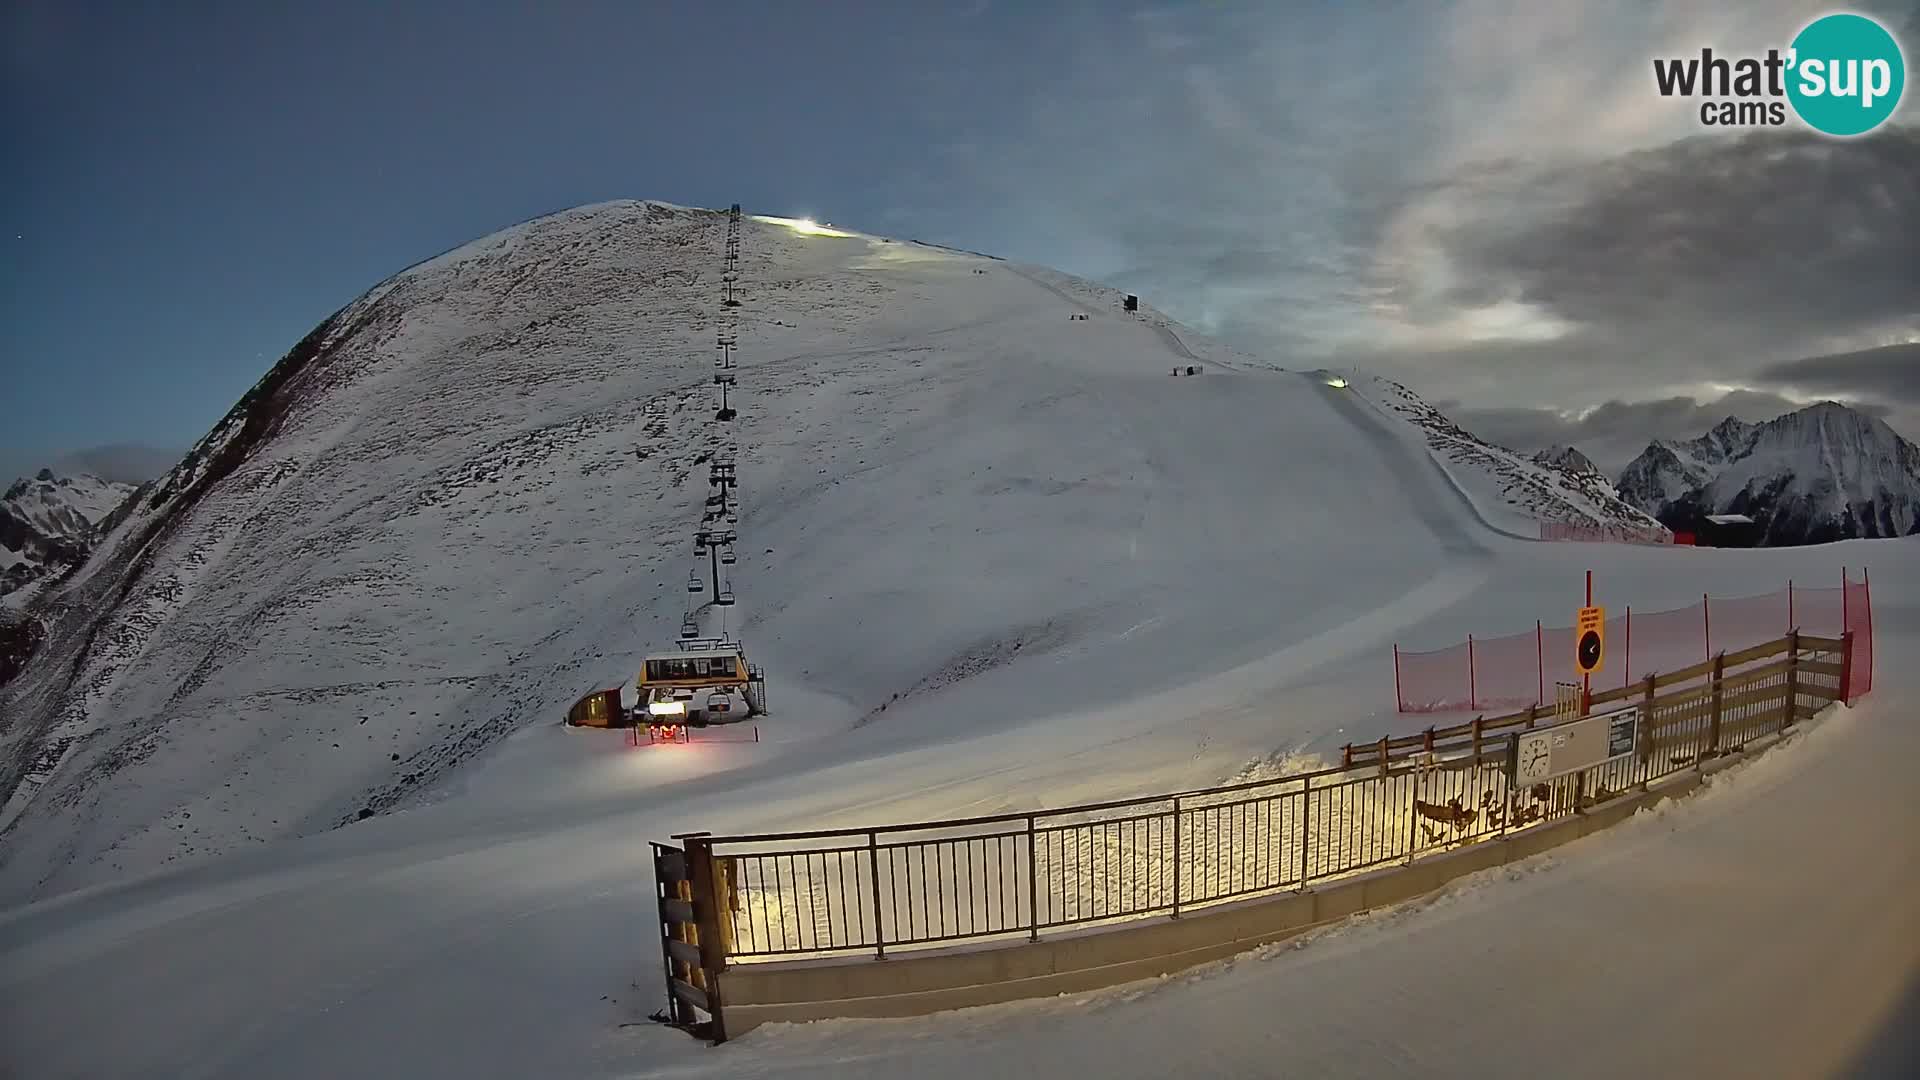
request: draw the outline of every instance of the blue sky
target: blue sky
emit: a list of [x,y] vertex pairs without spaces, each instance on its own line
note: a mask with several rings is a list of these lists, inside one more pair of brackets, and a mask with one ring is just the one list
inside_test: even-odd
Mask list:
[[[182,446],[199,436],[284,350],[330,312],[400,267],[514,222],[569,205],[626,197],[819,215],[866,229],[991,251],[1125,284],[1183,320],[1290,361],[1336,357],[1379,367],[1434,397],[1548,429],[1607,402],[1712,401],[1732,390],[1762,413],[1808,392],[1766,373],[1801,357],[1920,339],[1920,318],[1888,251],[1838,253],[1846,274],[1894,280],[1846,302],[1813,293],[1727,217],[1727,204],[1792,215],[1813,205],[1812,234],[1833,233],[1824,202],[1804,202],[1810,174],[1844,200],[1864,184],[1890,193],[1840,224],[1897,241],[1920,217],[1912,191],[1887,181],[1908,163],[1913,130],[1836,153],[1777,130],[1742,152],[1734,135],[1704,135],[1688,109],[1649,94],[1651,55],[1781,43],[1820,6],[1783,0],[1740,4],[1383,3],[764,3],[366,4],[83,4],[27,0],[1,14],[5,217],[0,318],[7,451],[45,454],[116,441]],[[1641,250],[1587,250],[1649,197],[1671,201],[1683,232],[1692,205],[1733,282],[1674,295],[1659,275],[1697,280],[1698,267],[1643,263]],[[1853,391],[1903,423],[1920,405],[1871,370]],[[1911,5],[1891,4],[1888,23],[1920,27]],[[1666,249],[1666,231],[1635,249]]]

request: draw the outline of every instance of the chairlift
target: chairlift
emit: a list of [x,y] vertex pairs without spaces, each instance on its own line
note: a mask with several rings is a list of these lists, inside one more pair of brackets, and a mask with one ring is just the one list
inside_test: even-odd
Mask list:
[[705,588],[704,582],[700,578],[697,572],[690,572],[688,584],[688,591],[695,594],[703,592]]
[[689,616],[684,619],[680,628],[680,640],[685,641],[694,639],[699,636],[700,630],[698,624]]
[[716,595],[714,602],[716,605],[724,607],[733,606],[735,602],[735,597],[729,586]]
[[729,546],[722,549],[720,556],[720,561],[722,565],[734,565],[737,560],[736,554],[733,548]]
[[737,385],[737,376],[724,369],[717,372],[713,378],[716,385]]

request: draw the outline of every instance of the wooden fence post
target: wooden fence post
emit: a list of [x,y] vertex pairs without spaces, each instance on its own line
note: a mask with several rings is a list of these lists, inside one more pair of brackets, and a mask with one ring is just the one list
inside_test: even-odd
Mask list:
[[1796,722],[1797,714],[1797,675],[1799,640],[1797,628],[1789,631],[1786,638],[1788,655],[1785,683],[1786,696],[1785,713],[1781,726],[1782,733]]
[[1710,719],[1709,737],[1707,750],[1700,755],[1696,763],[1697,767],[1702,767],[1708,752],[1715,755],[1719,754],[1722,723],[1724,653],[1715,655],[1712,668]]
[[716,1045],[727,1040],[719,975],[726,967],[726,942],[722,933],[711,839],[703,836],[691,836],[684,839],[692,904],[704,977],[701,989],[705,992],[712,1021],[711,1039]]
[[1841,635],[1842,645],[1841,673],[1837,700],[1850,705],[1849,697],[1851,681],[1854,636],[1851,629],[1845,629]]
[[1652,771],[1652,759],[1654,747],[1652,729],[1656,703],[1656,684],[1657,676],[1653,673],[1649,673],[1644,680],[1644,694],[1638,736],[1640,757],[1646,768],[1647,779],[1643,779],[1641,786],[1643,791],[1649,789]]

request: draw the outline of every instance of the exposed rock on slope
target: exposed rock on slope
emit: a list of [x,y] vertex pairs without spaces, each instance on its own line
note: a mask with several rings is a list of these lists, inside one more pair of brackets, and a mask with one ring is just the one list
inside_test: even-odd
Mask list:
[[1690,529],[1706,514],[1745,514],[1757,522],[1765,545],[1818,543],[1844,539],[1900,536],[1920,532],[1920,450],[1880,420],[1837,403],[1826,401],[1757,425],[1730,418],[1695,440],[1654,442],[1622,472],[1619,487],[1623,498],[1677,529]]

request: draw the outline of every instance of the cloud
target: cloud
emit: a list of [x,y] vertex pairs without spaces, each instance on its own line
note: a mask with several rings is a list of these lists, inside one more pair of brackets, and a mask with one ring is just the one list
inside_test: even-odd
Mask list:
[[1808,393],[1830,394],[1873,400],[1890,400],[1920,407],[1920,341],[1840,354],[1812,357],[1770,365],[1757,374],[1760,382]]
[[1574,324],[1627,329],[1643,340],[1672,328],[1710,327],[1746,342],[1790,348],[1823,335],[1920,317],[1920,128],[1905,127],[1847,142],[1803,133],[1766,133],[1741,137],[1699,136],[1578,170],[1519,171],[1485,184],[1481,199],[1512,205],[1557,203],[1524,216],[1483,215],[1448,231],[1441,243],[1475,286],[1448,294],[1456,306],[1474,303],[1490,291],[1540,307]]
[[[1743,390],[1704,400],[1683,396],[1636,402],[1613,400],[1577,413],[1563,413],[1552,409],[1519,407],[1481,408],[1459,401],[1436,402],[1436,406],[1478,437],[1515,450],[1530,452],[1556,445],[1575,445],[1605,471],[1615,474],[1654,439],[1682,440],[1697,437],[1730,416],[1749,421],[1763,421],[1801,408],[1808,402],[1766,392]],[[1891,411],[1882,406],[1865,406],[1863,410],[1885,418]]]
[[[1687,0],[1604,6],[1547,0],[1464,0],[1448,5],[1197,5],[1118,17],[1087,8],[1050,10],[1048,74],[1016,112],[956,134],[916,199],[976,247],[1056,266],[1136,291],[1170,315],[1284,366],[1371,366],[1432,398],[1455,398],[1490,416],[1592,416],[1652,435],[1698,435],[1684,415],[1620,402],[1715,403],[1738,391],[1765,391],[1774,414],[1820,390],[1762,377],[1789,360],[1920,338],[1920,118],[1910,92],[1894,126],[1861,140],[1829,140],[1793,127],[1746,133],[1702,130],[1695,107],[1657,95],[1651,60],[1715,50],[1763,53],[1827,8],[1820,0],[1758,0],[1710,6]],[[1898,408],[1884,383],[1853,382],[1854,399]],[[1866,11],[1918,26],[1915,4],[1866,3]]]

